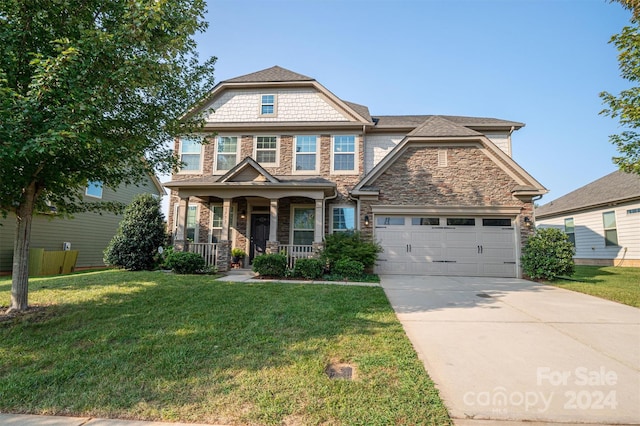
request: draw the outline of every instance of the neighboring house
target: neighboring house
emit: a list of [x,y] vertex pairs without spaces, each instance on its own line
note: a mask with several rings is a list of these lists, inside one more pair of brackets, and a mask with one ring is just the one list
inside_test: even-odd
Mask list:
[[533,198],[544,194],[546,190],[511,158],[511,133],[525,124],[501,119],[436,115],[372,116],[367,107],[340,99],[314,79],[276,66],[218,83],[202,106],[189,114],[206,111],[204,135],[210,143],[202,145],[187,137],[175,142],[175,151],[187,165],[164,186],[171,189],[169,223],[174,231],[176,248],[209,253],[216,258],[219,270],[229,269],[229,248],[240,247],[248,251],[250,259],[262,253],[283,251],[292,257],[308,256],[322,248],[325,235],[354,229],[379,242],[385,250],[379,255],[376,272],[380,273],[518,277],[521,246],[532,228]]
[[539,227],[554,227],[565,231],[576,247],[575,264],[593,265],[640,266],[640,175],[632,174],[617,171],[565,195],[536,209],[535,213]]
[[[107,212],[97,213],[90,212],[78,213],[71,219],[57,218],[53,212],[49,214],[40,214],[34,215],[31,234],[30,248],[43,248],[47,250],[63,250],[63,243],[70,243],[70,250],[79,250],[76,268],[104,267],[103,252],[117,231],[120,222],[124,216]],[[150,193],[157,196],[162,196],[165,192],[157,178],[152,176],[139,186],[120,186],[117,191],[102,186],[100,182],[89,183],[85,191],[85,201],[113,201],[129,204],[138,193]],[[13,248],[15,238],[16,220],[15,215],[11,214],[5,219],[0,218],[0,272],[10,273],[12,268]]]

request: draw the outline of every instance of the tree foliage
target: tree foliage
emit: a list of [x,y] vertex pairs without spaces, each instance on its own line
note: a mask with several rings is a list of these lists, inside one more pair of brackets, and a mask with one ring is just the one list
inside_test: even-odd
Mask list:
[[559,229],[551,228],[543,228],[536,230],[535,234],[529,237],[523,249],[523,254],[521,258],[523,271],[529,277],[533,279],[543,279],[552,280],[560,276],[570,276],[573,274],[575,265],[573,258],[575,251],[575,247],[570,241],[568,235]]
[[125,210],[123,219],[120,223],[117,233],[113,238],[105,251],[105,264],[119,267],[129,270],[151,270],[156,266],[159,247],[163,244],[166,238],[164,216],[161,211],[160,200],[149,194],[138,194]]
[[123,206],[113,203],[86,203],[81,196],[88,181],[100,181],[107,187],[138,183],[149,173],[170,171],[179,163],[167,142],[174,136],[193,132],[203,124],[200,116],[181,117],[186,107],[201,99],[213,85],[213,58],[200,63],[193,35],[206,29],[204,18],[205,0],[67,0],[63,1],[3,0],[0,4],[0,171],[0,214],[14,212],[17,218],[12,290],[12,310],[26,310],[26,295],[30,226],[32,214],[52,202],[61,214],[104,209],[117,211]]
[[606,107],[601,113],[610,117],[618,119],[621,125],[627,129],[618,134],[609,136],[611,143],[615,145],[620,155],[613,158],[614,163],[618,165],[620,169],[627,172],[640,174],[640,134],[637,129],[640,128],[640,88],[637,84],[640,80],[640,4],[635,0],[617,0],[624,7],[632,12],[631,25],[624,27],[620,33],[613,36],[610,41],[618,48],[618,58],[621,75],[624,79],[632,82],[633,86],[615,95],[605,91],[600,94]]

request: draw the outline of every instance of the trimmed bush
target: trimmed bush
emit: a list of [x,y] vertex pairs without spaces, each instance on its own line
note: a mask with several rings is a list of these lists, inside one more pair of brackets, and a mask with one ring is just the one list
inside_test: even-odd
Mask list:
[[322,260],[313,258],[303,258],[301,259],[297,259],[294,266],[292,276],[295,277],[299,277],[307,279],[316,279],[322,276],[324,269],[324,263]]
[[140,194],[135,197],[130,205],[125,209],[123,218],[119,225],[119,229],[104,252],[104,260],[105,264],[131,270],[150,270],[155,268],[159,262],[158,248],[164,244],[166,239],[164,217],[160,210],[160,200],[149,194]]
[[523,254],[521,258],[523,271],[530,279],[538,279],[553,280],[560,276],[570,276],[573,274],[575,265],[573,258],[575,251],[575,247],[570,241],[568,235],[559,229],[551,228],[541,228],[536,231],[534,235],[530,236],[523,249]]
[[364,271],[364,267],[363,263],[358,261],[347,259],[341,259],[336,262],[331,269],[331,275],[342,277],[343,279],[347,279],[352,280],[357,279],[362,276]]
[[321,254],[321,258],[333,269],[333,265],[340,260],[344,259],[356,261],[360,262],[366,268],[372,268],[375,263],[378,254],[383,249],[376,243],[363,240],[359,232],[337,232],[326,236],[325,241],[325,247]]
[[273,254],[267,254],[256,256],[253,260],[253,271],[262,276],[277,277],[284,277],[287,269],[287,258],[285,255],[272,253]]
[[169,268],[178,274],[194,274],[203,272],[206,266],[206,262],[202,256],[196,253],[179,251],[172,251],[167,257],[165,261],[165,266]]

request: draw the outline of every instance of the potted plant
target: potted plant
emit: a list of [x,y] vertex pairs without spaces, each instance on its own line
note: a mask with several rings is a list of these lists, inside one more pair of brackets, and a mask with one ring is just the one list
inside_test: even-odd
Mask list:
[[239,248],[236,247],[231,250],[232,259],[232,263],[238,265],[238,267],[243,267],[244,259],[245,258],[247,254],[246,253],[243,249]]

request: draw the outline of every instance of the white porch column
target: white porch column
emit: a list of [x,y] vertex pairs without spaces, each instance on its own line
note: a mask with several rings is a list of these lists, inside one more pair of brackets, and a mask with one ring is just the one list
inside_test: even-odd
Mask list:
[[278,215],[278,199],[270,199],[270,220],[269,237],[269,241],[278,241],[277,235]]
[[318,198],[315,202],[315,219],[314,238],[313,243],[321,243],[323,240],[323,207],[323,200],[318,200]]
[[221,236],[221,241],[228,241],[229,239],[230,220],[231,204],[231,199],[223,199],[222,225]]
[[177,225],[176,232],[175,240],[183,242],[186,238],[187,218],[188,214],[187,214],[189,206],[189,197],[185,198],[181,198],[179,202],[178,215],[175,219]]

